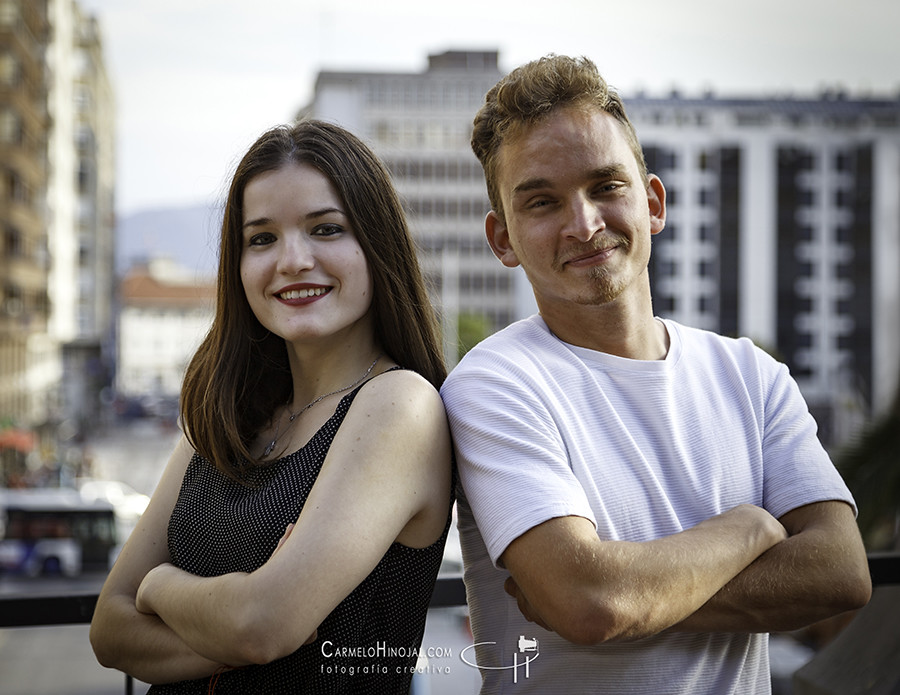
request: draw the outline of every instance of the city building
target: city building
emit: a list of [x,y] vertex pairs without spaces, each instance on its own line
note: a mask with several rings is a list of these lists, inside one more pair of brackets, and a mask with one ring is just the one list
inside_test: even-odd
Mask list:
[[692,325],[728,334],[749,336],[788,364],[819,423],[821,436],[827,442],[844,441],[871,411],[882,412],[895,396],[900,372],[900,99],[855,99],[835,92],[814,98],[745,99],[626,96],[626,104],[644,148],[649,169],[659,175],[668,189],[667,228],[655,239],[650,271],[656,312]]
[[113,93],[104,62],[101,37],[97,19],[84,14],[74,0],[49,0],[52,37],[46,52],[50,85],[48,102],[53,124],[48,137],[49,162],[47,208],[47,232],[50,255],[48,289],[51,298],[48,333],[58,363],[53,382],[58,393],[53,419],[72,423],[81,435],[101,420],[101,395],[112,383],[114,364],[114,249],[115,133]]
[[[900,380],[900,151],[900,99],[853,98],[837,93],[811,98],[701,98],[622,96],[642,142],[650,170],[660,175],[668,191],[667,227],[655,240],[650,272],[656,313],[688,324],[728,334],[749,336],[789,365],[819,422],[822,439],[828,444],[843,440],[872,412],[888,406]],[[464,317],[481,316],[489,333],[535,310],[524,276],[511,273],[494,259],[483,237],[483,218],[489,207],[481,169],[469,147],[472,119],[486,92],[502,74],[496,52],[452,51],[431,57],[422,73],[320,72],[311,103],[298,114],[339,122],[369,142],[389,166],[409,211],[435,302],[442,312],[447,360],[456,362],[457,329]]]
[[[102,390],[111,384],[114,280],[113,275],[113,246],[114,136],[112,92],[104,65],[97,21],[83,14],[75,0],[0,0],[0,234],[0,427],[29,433],[47,456],[59,459],[65,454],[57,448],[63,435],[73,440],[99,419]],[[23,463],[3,450],[4,468]]]
[[0,420],[13,421],[22,427],[46,420],[48,402],[51,398],[48,374],[52,373],[52,346],[47,337],[50,308],[47,289],[50,257],[46,232],[46,195],[48,164],[47,137],[51,121],[48,111],[48,85],[45,78],[44,48],[51,32],[45,3],[20,0],[0,0],[0,178],[0,232],[3,240],[0,249],[0,406]]
[[472,118],[488,89],[501,77],[496,52],[451,52],[429,56],[427,71],[420,73],[321,72],[316,79],[314,101],[300,114],[337,122],[367,141],[387,164],[410,215],[410,222],[435,306],[440,310],[447,358],[455,364],[459,314],[483,318],[488,334],[508,324],[517,315],[514,276],[499,265],[487,249],[483,233],[483,219],[490,208],[480,164],[469,147]]
[[198,279],[194,273],[165,258],[157,258],[148,263],[133,266],[122,280],[119,291],[121,304],[118,322],[118,361],[116,391],[122,398],[174,403],[178,399],[185,370],[193,354],[211,326],[215,307],[215,281]]

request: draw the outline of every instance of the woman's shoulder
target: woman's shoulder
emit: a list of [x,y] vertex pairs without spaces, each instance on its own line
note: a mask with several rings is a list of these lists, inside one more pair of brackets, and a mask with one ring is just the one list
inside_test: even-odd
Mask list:
[[370,379],[360,388],[353,401],[353,405],[348,413],[347,418],[358,419],[364,417],[380,424],[389,424],[401,421],[412,421],[425,422],[429,419],[422,416],[445,418],[443,402],[438,392],[428,380],[414,371],[401,368],[392,368]]
[[378,401],[379,399],[403,397],[410,399],[418,399],[439,398],[437,390],[426,378],[414,371],[397,366],[388,369],[368,380],[360,390],[359,396],[363,396],[370,400]]

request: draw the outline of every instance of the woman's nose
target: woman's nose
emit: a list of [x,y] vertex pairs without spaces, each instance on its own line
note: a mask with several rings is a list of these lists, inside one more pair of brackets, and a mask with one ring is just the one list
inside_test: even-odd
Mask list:
[[302,234],[288,235],[284,238],[278,260],[278,271],[286,275],[296,275],[305,270],[311,269],[315,264],[315,258],[311,242]]

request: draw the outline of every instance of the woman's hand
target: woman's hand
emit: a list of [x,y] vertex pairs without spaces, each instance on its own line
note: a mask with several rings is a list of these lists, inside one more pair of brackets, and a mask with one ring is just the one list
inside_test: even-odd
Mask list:
[[151,599],[153,588],[158,585],[164,580],[165,572],[169,569],[174,569],[174,566],[169,563],[164,563],[152,569],[147,573],[141,582],[136,595],[135,606],[138,612],[155,616],[156,612],[152,607]]

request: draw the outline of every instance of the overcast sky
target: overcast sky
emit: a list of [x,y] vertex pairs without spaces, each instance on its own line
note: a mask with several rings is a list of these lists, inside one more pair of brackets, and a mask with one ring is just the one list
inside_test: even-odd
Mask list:
[[662,95],[677,87],[688,96],[711,89],[722,95],[813,95],[826,88],[841,87],[856,95],[900,95],[900,1],[891,0],[824,3],[820,0],[756,0],[738,5],[717,0],[617,0],[538,0],[527,3],[522,0],[234,0],[77,0],[84,11],[99,18],[107,66],[116,91],[118,134],[117,210],[123,215],[158,207],[174,207],[217,202],[236,160],[263,129],[288,120],[311,99],[313,82],[319,70],[374,70],[422,72],[429,54],[452,50],[498,50],[503,71],[550,52],[589,56],[624,95],[639,89]]

